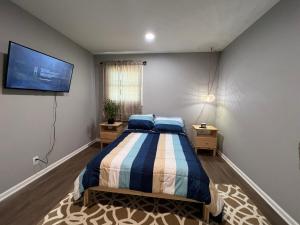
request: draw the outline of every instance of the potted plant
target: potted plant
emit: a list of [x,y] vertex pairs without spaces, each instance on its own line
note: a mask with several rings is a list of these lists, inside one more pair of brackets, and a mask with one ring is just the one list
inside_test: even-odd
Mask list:
[[114,123],[119,109],[119,105],[117,104],[113,101],[109,99],[106,99],[104,103],[104,107],[105,115],[107,119],[108,124],[112,124]]

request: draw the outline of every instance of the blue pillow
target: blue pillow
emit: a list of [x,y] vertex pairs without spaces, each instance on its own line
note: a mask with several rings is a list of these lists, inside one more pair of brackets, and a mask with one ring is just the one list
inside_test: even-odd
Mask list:
[[128,129],[136,129],[149,130],[153,129],[154,125],[154,115],[152,114],[135,114],[137,115],[132,115],[129,117],[128,124]]
[[181,117],[158,117],[156,119],[155,117],[154,126],[156,131],[161,132],[166,132],[177,133],[184,132],[184,123]]

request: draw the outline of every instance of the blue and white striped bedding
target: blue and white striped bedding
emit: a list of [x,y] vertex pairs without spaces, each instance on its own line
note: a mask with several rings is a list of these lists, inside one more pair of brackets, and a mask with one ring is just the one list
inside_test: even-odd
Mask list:
[[156,123],[154,124],[166,124],[177,125],[181,127],[184,127],[184,123],[182,118],[180,117],[156,117],[154,122]]
[[184,123],[181,117],[156,117],[154,121],[154,128],[156,131],[163,132],[170,132],[177,133],[184,132]]
[[131,130],[127,130],[112,143],[102,150],[98,154],[86,167],[79,175],[74,184],[74,200],[78,199],[87,188],[95,186],[100,186],[114,188],[122,188],[139,191],[155,193],[161,193],[185,197],[199,201],[211,205],[212,213],[215,217],[221,213],[223,205],[222,200],[217,196],[217,192],[202,167],[185,134],[163,133],[148,131],[138,132]]
[[154,117],[153,114],[134,114],[130,116],[129,119],[130,120],[135,120],[133,119],[140,120],[154,121]]
[[134,115],[131,115],[128,120],[128,128],[131,129],[132,129],[151,130],[154,126],[154,118],[153,114],[138,114]]

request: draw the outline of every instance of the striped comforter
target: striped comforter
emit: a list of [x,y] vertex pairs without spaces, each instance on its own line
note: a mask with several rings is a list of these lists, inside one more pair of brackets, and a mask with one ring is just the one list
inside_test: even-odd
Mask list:
[[79,175],[74,184],[74,190],[73,195],[75,200],[80,198],[85,189],[95,186],[101,186],[113,188],[122,188],[146,192],[161,193],[180,196],[196,200],[210,205],[211,213],[215,216],[221,213],[223,206],[222,199],[218,197],[217,192],[202,167],[185,134],[160,133],[151,131],[136,132],[131,130],[127,130],[112,143],[102,150],[86,167]]

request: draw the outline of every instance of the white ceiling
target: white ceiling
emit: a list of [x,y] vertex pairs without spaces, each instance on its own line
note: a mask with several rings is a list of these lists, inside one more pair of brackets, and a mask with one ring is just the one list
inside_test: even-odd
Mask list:
[[[93,53],[105,53],[112,52],[116,53],[159,52],[200,52],[209,51],[210,47],[214,47],[215,50],[222,50],[252,24],[256,21],[275,4],[280,0],[11,0],[16,4],[65,35],[81,46]],[[144,40],[144,34],[148,31],[153,31],[156,35],[156,40],[152,43],[146,43]]]

